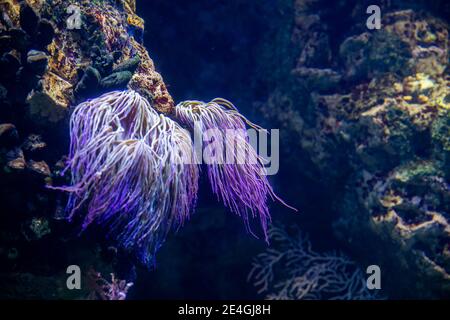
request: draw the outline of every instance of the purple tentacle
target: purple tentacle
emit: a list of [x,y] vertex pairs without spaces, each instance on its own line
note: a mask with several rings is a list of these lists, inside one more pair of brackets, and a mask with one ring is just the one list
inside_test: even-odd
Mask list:
[[86,210],[82,226],[83,230],[95,222],[107,227],[110,235],[114,237],[122,247],[137,254],[146,265],[152,262],[155,253],[171,228],[180,226],[188,218],[196,200],[198,187],[198,168],[192,160],[193,152],[190,134],[175,122],[164,116],[157,113],[144,98],[134,91],[115,91],[81,104],[76,108],[71,118],[71,142],[68,167],[72,176],[72,185],[56,188],[70,193],[67,209],[69,219],[79,212]]
[[[209,130],[215,130],[223,140],[223,146],[236,146],[230,149],[232,153],[222,157],[218,156],[215,162],[207,164],[208,177],[213,191],[231,211],[242,217],[247,228],[250,233],[249,217],[259,217],[264,234],[267,242],[267,229],[270,215],[267,203],[268,197],[278,200],[285,204],[281,199],[276,196],[267,179],[262,160],[249,142],[249,138],[246,129],[246,124],[257,130],[263,130],[262,128],[252,123],[239,113],[232,103],[224,99],[217,98],[208,103],[197,101],[187,101],[176,105],[176,116],[180,121],[194,130],[198,130],[203,133]],[[222,153],[221,149],[218,153]]]

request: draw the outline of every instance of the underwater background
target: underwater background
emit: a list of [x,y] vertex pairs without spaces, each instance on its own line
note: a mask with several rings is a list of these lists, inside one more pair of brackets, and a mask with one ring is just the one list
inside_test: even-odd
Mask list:
[[[264,298],[355,299],[449,299],[450,293],[450,125],[449,31],[450,4],[445,1],[376,1],[270,0],[28,1],[0,0],[0,205],[0,299],[113,299],[101,285],[114,288],[128,299],[260,299]],[[161,114],[185,99],[208,101],[220,96],[232,101],[242,115],[266,129],[280,129],[280,171],[268,179],[276,194],[299,212],[292,211],[276,201],[268,201],[272,223],[276,228],[269,246],[256,218],[250,222],[258,238],[249,234],[241,218],[222,205],[210,188],[206,175],[200,175],[198,200],[189,220],[176,231],[169,232],[156,255],[155,266],[145,266],[104,233],[108,227],[92,225],[81,234],[76,222],[63,220],[68,195],[45,187],[70,184],[70,176],[62,174],[70,144],[69,120],[76,105],[113,90],[148,88],[142,93]],[[277,282],[288,286],[326,280],[330,273],[343,279],[337,295],[330,289],[281,292]],[[276,276],[262,291],[257,272],[261,255],[273,248],[280,258],[272,271]],[[381,267],[382,289],[374,293],[349,285],[364,282],[369,264]],[[79,265],[83,273],[82,290],[69,290],[66,286],[68,265]],[[80,6],[84,15],[81,30],[66,30],[69,4]],[[381,8],[381,29],[368,29],[366,8],[375,4]],[[285,264],[297,254],[301,264]],[[116,284],[109,273],[126,282]],[[317,265],[317,261],[329,260],[329,264]],[[141,61],[133,61],[136,50]],[[309,242],[312,250],[301,249]]]

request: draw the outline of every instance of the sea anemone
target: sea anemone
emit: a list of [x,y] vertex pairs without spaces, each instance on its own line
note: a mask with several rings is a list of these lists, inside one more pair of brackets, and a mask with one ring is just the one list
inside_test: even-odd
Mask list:
[[109,233],[114,236],[123,247],[137,253],[142,262],[149,263],[172,226],[180,226],[188,218],[196,199],[198,186],[198,169],[192,160],[193,153],[190,134],[174,121],[156,112],[144,98],[134,91],[108,93],[96,99],[90,100],[78,106],[72,115],[70,124],[71,142],[68,167],[72,175],[72,186],[58,188],[70,192],[67,209],[69,220],[85,205],[87,210],[82,227],[83,230],[94,221],[108,226]]
[[208,103],[197,101],[186,101],[177,105],[175,109],[177,118],[192,129],[203,133],[212,130],[216,131],[215,138],[217,138],[217,130],[227,150],[226,155],[220,150],[214,150],[219,154],[214,160],[207,164],[208,177],[213,191],[231,211],[242,217],[249,232],[253,234],[250,228],[249,217],[259,217],[264,234],[267,242],[267,228],[270,216],[267,204],[267,198],[276,199],[288,207],[274,192],[267,179],[267,175],[262,159],[250,143],[245,124],[256,130],[263,130],[262,128],[254,124],[244,117],[231,102],[221,98],[217,98]]
[[[70,221],[80,212],[85,212],[81,230],[85,229],[94,222],[104,226],[121,247],[134,254],[146,265],[154,263],[154,255],[171,229],[180,227],[189,217],[197,199],[199,168],[190,133],[170,118],[155,111],[147,100],[134,90],[111,92],[83,103],[76,107],[71,117],[70,126],[71,144],[67,168],[71,171],[72,185],[54,188],[70,193],[67,208],[67,217]],[[202,133],[212,128],[224,133],[225,144],[236,146],[227,157],[227,163],[217,162],[207,163],[207,171],[213,192],[234,212],[241,216],[250,232],[249,218],[258,216],[267,240],[267,226],[270,219],[268,207],[266,203],[268,196],[280,200],[274,193],[266,177],[262,160],[250,144],[246,130],[246,123],[255,129],[262,129],[245,119],[229,101],[216,99],[209,103],[187,101],[176,106],[174,117],[192,129],[200,129]]]

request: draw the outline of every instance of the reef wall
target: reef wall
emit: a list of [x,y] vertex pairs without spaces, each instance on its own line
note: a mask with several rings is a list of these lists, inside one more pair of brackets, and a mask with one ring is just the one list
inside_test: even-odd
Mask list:
[[[384,293],[393,298],[439,298],[450,297],[450,188],[449,135],[450,131],[449,46],[449,23],[424,3],[412,3],[407,1],[381,2],[382,26],[380,30],[369,30],[365,24],[368,16],[365,12],[368,2],[338,1],[332,4],[325,1],[310,1],[296,0],[294,6],[293,23],[284,28],[290,30],[290,37],[276,32],[278,50],[287,58],[286,68],[278,68],[279,75],[266,71],[268,82],[272,89],[266,101],[254,104],[271,122],[275,118],[282,131],[283,144],[290,146],[286,157],[290,158],[291,167],[297,167],[304,179],[321,191],[329,201],[329,216],[334,234],[363,265],[378,264],[382,269]],[[444,12],[445,4],[434,4]],[[300,199],[300,204],[313,199]]]
[[145,96],[159,112],[168,113],[172,111],[174,103],[143,44],[144,21],[136,15],[136,3],[132,0],[121,1],[29,0],[0,0],[0,7],[0,156],[1,222],[0,243],[0,284],[2,297],[27,298],[52,298],[66,296],[64,265],[83,263],[85,269],[92,266],[106,274],[111,271],[116,250],[112,248],[106,250],[107,260],[103,259],[105,254],[97,245],[93,247],[87,242],[72,243],[74,232],[57,219],[63,211],[66,200],[56,193],[46,189],[44,185],[67,182],[66,178],[60,176],[68,146],[68,121],[72,107],[85,100],[110,91],[131,88]]
[[[254,103],[251,112],[265,117],[269,128],[280,128],[282,164],[277,186],[289,193],[289,199],[303,214],[289,217],[296,221],[308,221],[307,226],[328,226],[348,254],[362,266],[377,264],[381,266],[383,294],[391,298],[448,298],[450,294],[450,166],[449,21],[450,11],[445,1],[379,1],[382,15],[382,30],[367,30],[365,9],[372,1],[277,0],[264,10],[245,0],[250,23],[264,29],[265,37],[257,41],[239,69],[231,69],[227,63],[212,69],[194,70],[185,64],[186,73],[196,74],[196,88],[230,70],[217,86]],[[0,0],[0,202],[0,296],[19,298],[78,298],[86,296],[70,294],[64,289],[67,264],[83,262],[85,268],[93,265],[105,275],[114,270],[120,274],[117,250],[89,232],[80,241],[68,226],[55,218],[64,210],[65,198],[44,188],[46,184],[63,184],[66,177],[60,177],[68,147],[68,121],[71,106],[106,91],[131,87],[146,96],[160,112],[170,113],[174,102],[142,43],[144,22],[136,14],[136,1]],[[181,261],[182,253],[210,242],[210,231],[219,233],[220,214],[189,228],[183,246],[171,245],[169,256],[181,257],[174,265],[189,264],[214,277],[217,271],[199,261]],[[195,32],[196,46],[213,38],[217,30],[207,14],[208,7],[175,8],[161,0],[160,6],[179,15],[200,14],[207,23]],[[158,297],[168,284],[180,292],[186,292],[181,283],[190,282],[189,288],[199,287],[190,275],[175,274],[170,270],[162,270]],[[207,253],[226,252],[229,243],[209,244]],[[215,7],[227,17],[234,14],[239,5]],[[228,269],[239,275],[234,257],[224,257]],[[222,280],[228,297],[237,294],[230,280]],[[238,39],[231,24],[229,33],[223,20],[219,27],[231,39]],[[77,28],[75,11],[66,11],[72,3],[80,9],[81,25]],[[247,256],[247,240],[238,247],[240,256]],[[163,43],[173,52],[170,31]],[[229,61],[240,58],[240,43]],[[257,71],[243,68],[251,63],[260,65]],[[274,13],[270,18],[260,17],[259,11]],[[161,13],[155,10],[148,16],[157,17]],[[252,32],[244,42],[255,40]],[[223,46],[234,48],[230,39]],[[194,51],[186,50],[187,61]],[[246,79],[246,86],[234,79]]]

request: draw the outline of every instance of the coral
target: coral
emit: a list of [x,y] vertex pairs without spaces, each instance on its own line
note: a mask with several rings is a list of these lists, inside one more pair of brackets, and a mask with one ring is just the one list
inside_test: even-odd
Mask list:
[[106,91],[110,91],[124,89],[126,88],[126,86],[132,77],[132,73],[128,71],[119,71],[121,72],[116,72],[101,80],[100,83],[101,88]]
[[46,73],[41,81],[42,89],[41,91],[33,90],[29,95],[27,99],[29,106],[30,116],[34,118],[38,121],[58,122],[64,118],[67,112],[67,108],[69,104],[70,98],[66,93],[68,89],[72,87],[70,83],[53,73]]
[[44,73],[47,66],[48,61],[48,57],[44,52],[35,50],[30,50],[27,55],[27,62],[36,74],[42,74]]
[[27,167],[32,171],[38,174],[39,175],[50,177],[51,173],[50,169],[46,162],[45,161],[41,161],[37,162],[37,161],[30,160],[27,164]]
[[[449,293],[448,234],[448,197],[449,169],[448,136],[449,132],[448,23],[427,10],[412,9],[411,4],[402,2],[399,6],[382,5],[382,30],[368,31],[359,12],[365,8],[363,2],[349,14],[344,14],[350,27],[340,29],[338,34],[332,32],[335,21],[329,18],[330,10],[336,15],[346,9],[340,3],[327,7],[321,0],[315,2],[298,1],[295,22],[291,31],[292,41],[279,50],[287,50],[288,45],[294,45],[299,55],[290,62],[295,66],[284,80],[279,81],[265,102],[257,105],[263,114],[286,131],[282,137],[284,144],[290,146],[285,155],[289,157],[293,153],[300,155],[292,159],[292,168],[296,168],[313,190],[320,190],[320,196],[329,195],[330,200],[326,208],[330,211],[329,222],[337,238],[354,251],[354,259],[367,263],[377,262],[384,271],[389,293],[391,297],[432,298],[447,297]],[[314,60],[316,47],[326,51],[321,60]],[[336,43],[329,45],[324,39],[332,35]],[[333,87],[332,83],[339,80],[338,85]],[[312,38],[313,44],[305,45]],[[301,188],[296,194],[304,192]]]
[[[83,19],[82,28],[86,30],[84,34],[68,29],[65,19],[66,2],[58,1],[53,3],[37,1],[26,1],[19,4],[15,1],[1,3],[6,16],[12,20],[11,25],[0,30],[2,36],[8,46],[26,54],[28,50],[28,63],[32,71],[39,76],[39,85],[27,85],[29,95],[27,101],[30,105],[32,115],[38,115],[43,121],[47,117],[50,122],[57,122],[63,119],[62,113],[74,101],[81,101],[93,96],[85,96],[91,92],[76,90],[79,83],[86,81],[81,76],[86,68],[93,67],[101,72],[103,92],[121,89],[125,89],[130,79],[130,88],[143,92],[159,111],[169,113],[173,107],[173,101],[168,93],[160,75],[156,72],[152,61],[142,44],[137,29],[143,34],[143,22],[135,13],[135,3],[131,1],[123,1],[123,6],[117,6],[115,1],[104,1],[99,5],[85,1],[70,1],[80,8]],[[139,60],[132,65],[132,70],[113,70],[113,66],[120,66],[126,61],[137,56]],[[116,73],[120,71],[127,71],[127,73]]]
[[[412,287],[421,292],[411,292],[414,296],[418,295],[423,297],[444,296],[449,289],[449,257],[447,240],[450,236],[450,232],[448,216],[449,204],[449,189],[445,179],[445,175],[436,162],[419,160],[406,163],[395,168],[386,176],[373,175],[368,172],[363,172],[352,179],[348,184],[355,184],[360,186],[353,195],[345,194],[343,201],[340,205],[343,214],[335,224],[335,229],[341,239],[351,242],[355,241],[365,243],[364,249],[356,244],[352,245],[359,250],[368,250],[377,257],[377,261],[389,272],[385,272],[385,279],[388,283],[395,282],[396,286],[390,289],[397,294],[404,288]],[[378,239],[376,245],[370,243],[370,238]],[[424,286],[423,279],[431,281]],[[369,217],[363,216],[361,212],[368,213]],[[362,228],[357,232],[354,228]]]
[[292,73],[301,78],[304,79],[305,83],[308,88],[313,88],[318,91],[325,91],[335,87],[341,82],[342,76],[338,73],[331,69],[308,68],[302,67],[298,67],[300,68],[293,69]]
[[[328,171],[334,157],[333,150],[345,149],[349,156],[346,164],[355,175],[347,183],[344,199],[336,205],[342,216],[335,224],[335,229],[340,238],[350,241],[355,236],[365,238],[369,229],[375,238],[380,237],[389,249],[395,257],[396,265],[408,265],[412,271],[396,287],[402,289],[408,282],[417,283],[426,278],[439,279],[427,288],[441,296],[447,289],[448,275],[445,239],[449,239],[447,213],[449,209],[446,201],[448,190],[445,185],[447,175],[445,147],[437,141],[448,132],[448,127],[442,125],[447,117],[445,98],[448,94],[448,80],[438,76],[419,73],[403,77],[397,77],[390,74],[373,79],[369,84],[356,85],[349,94],[314,95],[311,104],[316,111],[316,135],[303,136],[303,145],[317,165]],[[424,176],[419,184],[426,187],[418,191],[415,179],[400,181],[396,179],[406,174],[413,176],[415,167],[424,168],[433,167],[433,171],[424,171]],[[392,264],[384,250],[378,258],[386,266]],[[361,217],[361,212],[367,212],[368,221]],[[432,199],[433,205],[424,203],[424,199]],[[438,147],[433,152],[431,145]],[[425,167],[420,163],[429,163]],[[321,112],[324,107],[327,113]],[[444,135],[439,135],[440,129]]]
[[[35,274],[44,272],[55,277],[60,277],[60,270],[51,264],[58,258],[65,259],[79,249],[85,256],[78,261],[83,261],[90,253],[91,245],[83,245],[83,239],[59,252],[61,246],[65,246],[67,233],[61,229],[59,219],[64,218],[64,194],[45,189],[45,185],[62,185],[68,182],[58,174],[64,169],[68,140],[65,134],[73,106],[111,90],[111,83],[122,90],[126,89],[128,84],[145,93],[155,108],[169,112],[173,106],[173,101],[143,44],[143,22],[136,14],[135,0],[120,1],[112,0],[97,1],[59,0],[52,1],[34,0],[18,1],[0,0],[0,120],[0,177],[2,212],[0,259],[2,280],[9,276],[8,286],[1,296],[32,297],[78,297],[68,294],[59,284],[56,288],[43,280],[42,285],[48,288],[32,288],[41,284],[41,278]],[[76,4],[81,10],[81,30],[69,30],[67,22],[68,14],[66,10],[69,4]],[[189,135],[181,133],[181,128],[166,117],[164,121],[178,130],[173,140],[190,139]],[[32,253],[42,246],[42,259],[35,259]],[[22,281],[22,276],[29,272],[31,276]],[[63,284],[64,273],[57,282]],[[104,260],[104,257],[96,256],[96,261]],[[160,120],[160,115],[155,114],[154,119]],[[165,174],[169,176],[171,171],[167,168]],[[134,149],[128,145],[123,148]],[[122,163],[127,162],[124,156]]]
[[345,76],[350,79],[358,79],[375,76],[375,75],[387,72],[397,72],[399,73],[408,72],[408,64],[411,54],[407,45],[399,36],[388,32],[385,29],[373,35],[366,33],[348,38],[341,44],[339,53],[345,64],[346,71]]
[[419,73],[426,73],[432,75],[438,75],[443,73],[448,63],[448,28],[444,22],[434,18],[425,14],[425,18],[420,14],[415,13],[412,9],[392,12],[386,15],[384,19],[386,23],[385,28],[388,32],[397,35],[403,42],[407,44],[411,53],[411,61],[409,62],[414,72]]
[[18,148],[14,148],[14,149],[10,151],[6,154],[7,166],[9,168],[16,170],[21,170],[25,169],[26,165],[24,155],[22,150]]
[[27,222],[22,231],[22,232],[24,236],[28,241],[37,240],[38,240],[47,235],[51,233],[51,231],[48,220],[44,218],[32,218],[31,221]]
[[17,0],[2,0],[0,3],[0,7],[3,13],[4,11],[9,19],[4,19],[9,21],[12,25],[16,26],[19,24],[20,14],[20,6]]
[[366,300],[378,298],[378,294],[367,289],[363,271],[352,261],[341,253],[319,253],[314,251],[307,237],[299,232],[294,236],[290,236],[284,228],[272,227],[268,230],[270,237],[273,242],[271,247],[264,252],[255,257],[249,277],[257,288],[259,293],[267,293],[266,299],[284,300],[319,299],[346,300]]
[[[431,134],[433,142],[434,148],[434,153],[437,159],[442,162],[444,168],[448,168],[450,165],[450,111],[445,111],[443,117],[438,118],[433,124],[431,130]],[[450,177],[450,172],[446,171],[446,177]]]
[[101,273],[97,272],[91,268],[88,272],[87,277],[88,285],[90,292],[87,298],[89,300],[125,300],[127,296],[129,289],[133,286],[133,282],[128,282],[124,280],[117,279],[114,273],[111,273],[111,282],[102,277]]
[[[154,108],[158,111],[164,113],[169,114],[174,111],[174,103],[172,98],[168,92],[166,86],[163,81],[161,75],[156,72],[153,62],[150,58],[145,48],[133,38],[130,40],[133,50],[130,52],[136,52],[139,57],[140,57],[141,61],[129,84],[129,88],[139,92],[146,98],[153,103]],[[125,51],[125,56],[130,56],[130,54]]]
[[426,73],[430,75],[439,75],[444,72],[448,57],[448,31],[444,22],[424,14],[418,14],[409,9],[385,13],[383,17],[383,28],[378,33],[365,32],[361,34],[348,37],[341,45],[339,51],[340,58],[344,61],[346,78],[359,79],[369,77],[387,72],[391,72],[405,75],[409,73]]

